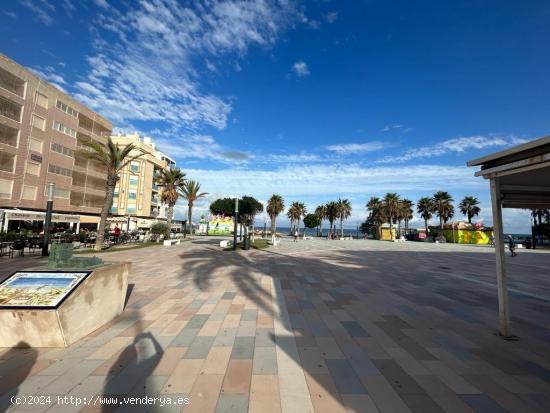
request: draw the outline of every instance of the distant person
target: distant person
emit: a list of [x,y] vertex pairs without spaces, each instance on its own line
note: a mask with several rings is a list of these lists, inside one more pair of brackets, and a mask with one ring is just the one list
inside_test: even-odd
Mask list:
[[121,234],[121,231],[117,224],[115,224],[115,226],[113,230],[113,234],[115,239],[115,244],[117,244],[119,243],[119,239]]
[[298,231],[296,228],[294,231],[294,242],[298,242]]
[[508,247],[511,254],[511,257],[513,257],[517,256],[517,253],[515,252],[516,246],[514,241],[512,235],[509,235],[508,238]]
[[489,240],[489,245],[492,247],[496,246],[495,245],[495,239],[493,235],[490,235]]

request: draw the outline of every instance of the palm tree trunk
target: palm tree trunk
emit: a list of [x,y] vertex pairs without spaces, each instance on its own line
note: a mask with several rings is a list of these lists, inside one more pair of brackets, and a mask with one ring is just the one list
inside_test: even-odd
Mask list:
[[428,221],[429,220],[425,219],[425,225],[426,235],[428,232]]
[[389,221],[390,229],[390,240],[393,241],[393,227],[392,220],[390,217],[390,223]]
[[471,223],[471,221],[472,217],[470,213],[468,213],[468,221],[470,225]]
[[173,215],[174,205],[170,204],[169,203],[167,214],[167,228],[166,232],[165,237],[168,238],[170,237],[172,220],[173,220]]
[[101,213],[100,218],[100,222],[98,228],[96,240],[94,249],[97,251],[101,251],[103,246],[104,239],[105,229],[107,222],[107,217],[109,213],[112,206],[114,191],[118,177],[116,175],[114,176],[108,177],[106,185],[106,196],[104,204]]
[[189,235],[192,236],[193,225],[192,222],[192,206],[190,205],[188,205],[188,211],[189,229]]
[[[194,203],[190,202],[188,204],[188,216],[191,224],[192,212],[193,204]],[[190,231],[192,230],[192,225],[190,225]],[[192,232],[191,231],[189,234],[191,237],[192,233]]]
[[318,237],[319,235],[322,236],[322,218],[320,221],[319,228],[319,232]]
[[343,237],[343,218],[340,218],[340,236]]
[[276,225],[276,218],[275,216],[271,216],[271,235],[273,245],[275,241]]

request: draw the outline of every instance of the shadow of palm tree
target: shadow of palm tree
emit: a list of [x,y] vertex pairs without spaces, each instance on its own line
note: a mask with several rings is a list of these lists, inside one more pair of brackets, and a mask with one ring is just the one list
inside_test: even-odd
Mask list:
[[24,341],[20,341],[17,345],[0,356],[0,411],[6,411],[12,405],[11,398],[17,396],[21,385],[30,373],[37,359],[38,355],[37,350],[31,347]]
[[[262,286],[261,277],[271,277],[277,289],[278,305],[286,307],[287,316],[278,319],[294,337],[279,337],[271,332],[268,336],[277,347],[289,355],[298,366],[342,407],[345,403],[341,394],[366,395],[371,380],[385,383],[386,389],[395,393],[386,397],[401,397],[403,404],[413,406],[415,397],[430,399],[425,390],[416,385],[410,398],[396,378],[397,371],[403,377],[408,377],[383,346],[386,339],[409,357],[420,362],[446,362],[437,356],[439,350],[449,352],[459,360],[474,360],[486,362],[499,370],[499,360],[512,360],[515,371],[529,375],[529,366],[520,362],[528,352],[550,364],[550,358],[545,350],[550,339],[548,320],[543,317],[550,309],[550,301],[519,294],[512,297],[521,306],[514,312],[519,334],[532,338],[528,343],[505,344],[491,334],[496,326],[496,292],[494,288],[494,255],[475,252],[385,251],[346,250],[326,252],[320,251],[292,256],[274,251],[224,252],[219,250],[206,250],[182,258],[193,261],[191,266],[184,265],[183,277],[193,277],[196,287],[207,292],[217,280],[210,268],[218,266],[223,268],[223,277],[230,279],[240,293],[264,311],[272,313],[273,296]],[[327,342],[334,343],[338,357],[322,349]],[[537,370],[544,381],[550,376],[544,369]],[[490,357],[493,351],[499,351],[499,358]],[[415,333],[432,338],[417,339]],[[463,277],[475,277],[473,283]],[[460,340],[475,348],[465,347]]]

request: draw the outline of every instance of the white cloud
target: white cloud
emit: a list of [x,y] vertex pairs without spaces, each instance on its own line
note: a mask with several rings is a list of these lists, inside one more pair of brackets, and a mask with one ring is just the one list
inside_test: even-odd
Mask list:
[[519,144],[525,142],[523,139],[512,136],[485,136],[477,135],[473,136],[462,137],[445,140],[432,146],[427,146],[411,149],[403,152],[399,155],[393,156],[387,156],[377,161],[379,163],[386,163],[405,162],[414,159],[426,158],[440,156],[450,153],[465,153],[470,150],[475,149],[483,149],[491,147],[501,147]]
[[271,170],[245,168],[212,170],[184,168],[190,177],[199,179],[206,191],[220,192],[226,194],[249,193],[256,197],[268,198],[272,193],[280,193],[285,196],[301,196],[328,197],[338,194],[345,197],[353,195],[364,195],[394,191],[433,191],[440,187],[442,178],[445,177],[445,189],[451,191],[457,188],[483,188],[487,185],[483,180],[474,177],[472,171],[463,167],[424,165],[397,168],[389,167],[365,167],[345,164],[325,165],[314,164],[285,166]]
[[13,19],[16,19],[17,18],[17,14],[15,12],[6,10],[3,10],[3,14],[4,14]]
[[44,68],[30,68],[30,70],[43,79],[57,86],[58,84],[66,85],[67,83],[63,77],[51,66],[48,66]]
[[19,0],[19,3],[23,6],[31,10],[35,14],[36,18],[46,25],[51,25],[54,20],[51,13],[55,12],[55,6],[46,0]]
[[94,0],[94,3],[98,6],[104,9],[108,9],[110,7],[107,1],[105,0]]
[[299,77],[304,77],[309,75],[310,71],[306,62],[302,61],[298,61],[292,65],[291,70]]
[[377,151],[387,148],[389,145],[386,143],[379,141],[368,142],[359,144],[355,143],[349,144],[340,144],[330,145],[326,147],[327,150],[341,154],[346,154],[365,153]]
[[327,13],[326,18],[329,23],[332,23],[336,21],[338,17],[338,12],[334,11]]
[[403,128],[403,125],[387,125],[381,130],[384,132],[390,131],[391,130],[399,129]]
[[[188,7],[175,0],[145,0],[138,3],[131,3],[126,10],[119,10],[110,5],[109,13],[99,14],[94,29],[96,33],[96,53],[88,58],[90,69],[86,79],[78,84],[76,97],[113,121],[123,124],[133,120],[146,121],[162,121],[187,132],[210,126],[219,129],[225,128],[232,103],[225,98],[205,92],[201,85],[200,71],[195,66],[197,61],[210,61],[210,69],[215,67],[217,58],[230,54],[241,57],[253,46],[269,47],[274,44],[280,31],[288,27],[298,13],[292,3],[262,0],[245,2],[236,0],[224,1],[209,1],[203,4],[193,3]],[[102,39],[104,29],[114,33],[117,40],[107,42]],[[95,86],[93,91],[87,85]]]

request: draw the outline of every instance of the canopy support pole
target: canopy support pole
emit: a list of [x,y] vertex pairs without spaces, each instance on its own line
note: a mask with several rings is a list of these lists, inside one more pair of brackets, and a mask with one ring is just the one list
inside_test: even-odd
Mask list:
[[491,178],[490,183],[492,207],[494,233],[495,241],[496,268],[498,292],[499,318],[500,326],[499,331],[502,337],[507,338],[512,338],[510,323],[508,297],[507,278],[505,262],[504,239],[502,217],[502,207],[500,185],[498,178]]

